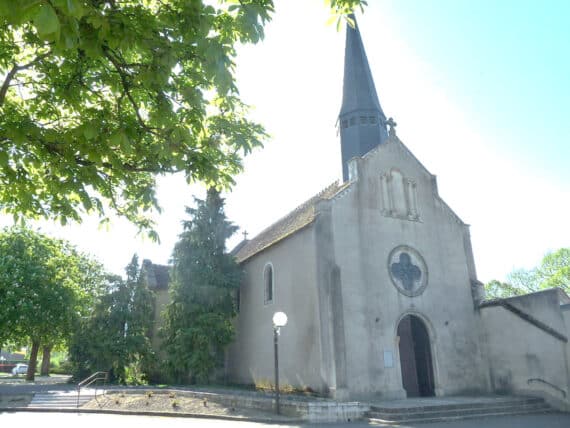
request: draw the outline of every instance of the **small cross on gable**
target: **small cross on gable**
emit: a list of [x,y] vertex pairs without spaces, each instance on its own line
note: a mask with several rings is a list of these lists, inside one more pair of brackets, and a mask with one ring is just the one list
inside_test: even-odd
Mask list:
[[394,136],[396,135],[395,126],[396,128],[397,124],[391,116],[385,123],[389,126],[389,135]]

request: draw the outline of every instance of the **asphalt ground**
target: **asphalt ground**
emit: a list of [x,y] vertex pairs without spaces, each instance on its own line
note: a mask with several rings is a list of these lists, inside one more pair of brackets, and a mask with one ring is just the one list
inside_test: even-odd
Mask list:
[[174,428],[227,428],[231,427],[242,428],[281,427],[285,428],[302,427],[353,428],[376,427],[424,428],[570,428],[570,414],[558,414],[500,417],[439,423],[433,424],[376,425],[365,422],[358,422],[327,424],[284,424],[264,423],[245,421],[231,421],[211,419],[178,418],[128,415],[57,413],[0,412],[0,426],[15,427],[27,427],[40,426],[44,428],[99,428],[103,427],[108,428],[159,428],[163,427]]

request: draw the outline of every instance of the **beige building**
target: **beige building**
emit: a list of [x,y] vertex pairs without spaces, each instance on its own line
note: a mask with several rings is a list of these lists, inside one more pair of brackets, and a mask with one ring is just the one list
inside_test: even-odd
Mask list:
[[570,299],[558,288],[511,299],[485,300],[482,284],[477,280],[468,227],[439,196],[436,179],[396,136],[394,120],[385,117],[376,93],[358,28],[347,28],[343,101],[339,118],[343,175],[343,183],[334,183],[253,238],[242,242],[234,251],[246,274],[240,291],[237,336],[228,353],[228,375],[235,383],[272,383],[274,374],[272,315],[283,310],[290,320],[279,336],[281,383],[319,391],[340,398],[390,397],[498,393],[541,395],[560,408],[569,408],[570,379],[569,368]]

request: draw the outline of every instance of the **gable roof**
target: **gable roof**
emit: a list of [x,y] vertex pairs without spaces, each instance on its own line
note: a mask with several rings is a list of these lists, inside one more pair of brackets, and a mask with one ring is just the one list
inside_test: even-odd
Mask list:
[[251,257],[300,230],[313,222],[316,217],[316,212],[315,208],[317,203],[322,200],[328,200],[332,198],[351,184],[351,182],[341,183],[336,181],[277,221],[250,240],[242,241],[232,252],[235,256],[238,263],[242,263]]

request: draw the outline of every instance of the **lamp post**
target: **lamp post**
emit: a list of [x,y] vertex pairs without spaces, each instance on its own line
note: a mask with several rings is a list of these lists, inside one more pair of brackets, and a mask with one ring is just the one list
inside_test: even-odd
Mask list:
[[287,324],[287,315],[283,312],[276,312],[273,316],[274,345],[275,376],[275,381],[276,413],[280,415],[280,396],[279,383],[278,348],[278,337],[280,333],[280,328]]

